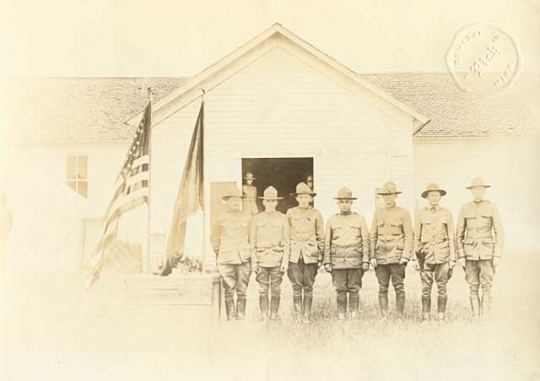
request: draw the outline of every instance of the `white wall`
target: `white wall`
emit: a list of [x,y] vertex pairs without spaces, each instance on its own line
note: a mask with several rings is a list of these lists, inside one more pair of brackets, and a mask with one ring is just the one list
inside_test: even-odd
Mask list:
[[419,206],[425,206],[426,202],[418,196],[429,182],[436,182],[448,191],[448,195],[442,201],[451,209],[456,221],[461,206],[472,199],[470,193],[466,188],[473,177],[479,176],[493,186],[486,192],[486,198],[496,203],[502,216],[507,238],[508,249],[538,247],[537,231],[540,224],[540,182],[538,178],[540,171],[540,140],[532,138],[473,138],[469,139],[426,140],[417,138],[414,142],[415,176],[415,192]]
[[[412,127],[399,122],[372,105],[370,101],[359,98],[295,57],[278,47],[271,51],[206,94],[206,172],[208,181],[241,181],[241,157],[313,157],[317,191],[317,206],[326,218],[338,211],[333,198],[340,187],[348,186],[360,197],[355,207],[370,220],[374,206],[374,189],[388,179],[394,179],[404,191],[401,201],[406,205],[412,205]],[[152,230],[162,232],[169,229],[173,206],[200,103],[196,101],[171,116],[155,127],[153,138],[152,199]]]

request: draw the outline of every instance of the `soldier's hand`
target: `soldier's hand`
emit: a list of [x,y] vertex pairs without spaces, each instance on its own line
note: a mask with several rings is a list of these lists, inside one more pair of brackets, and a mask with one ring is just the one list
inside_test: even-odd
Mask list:
[[369,263],[365,262],[363,262],[362,265],[362,267],[361,267],[363,271],[368,271],[369,269]]
[[259,264],[257,262],[253,262],[255,263],[252,263],[252,267],[254,272],[257,274],[258,274],[259,270]]
[[287,272],[288,268],[288,263],[284,263],[286,262],[282,263],[280,271],[284,273]]
[[400,258],[399,265],[407,265],[407,264],[409,260],[405,258]]
[[411,261],[412,267],[415,269],[413,270],[419,271],[420,269],[420,267],[418,261],[414,260]]
[[455,267],[456,263],[455,261],[450,261],[449,264],[449,268],[452,269]]
[[496,267],[500,264],[501,258],[499,257],[494,257],[493,260],[493,266]]
[[377,266],[377,260],[374,258],[373,257],[370,261],[371,266],[375,269]]
[[466,258],[460,258],[459,260],[459,264],[464,270],[466,267]]
[[318,261],[317,264],[317,269],[320,269],[323,263],[323,261]]
[[328,263],[324,265],[325,271],[327,271],[329,273],[333,272],[332,271],[332,265],[329,263]]

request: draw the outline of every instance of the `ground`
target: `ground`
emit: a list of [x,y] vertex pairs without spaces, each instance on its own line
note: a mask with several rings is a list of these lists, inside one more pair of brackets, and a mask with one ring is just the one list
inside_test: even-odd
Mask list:
[[497,272],[495,280],[493,316],[492,321],[474,322],[470,319],[467,291],[462,270],[457,269],[449,285],[448,322],[419,322],[420,282],[418,274],[410,267],[407,271],[406,286],[407,296],[406,319],[402,321],[394,317],[382,321],[378,316],[376,279],[373,270],[365,275],[361,298],[361,314],[358,321],[335,321],[335,299],[329,274],[322,272],[318,274],[314,307],[314,323],[295,327],[293,323],[290,283],[284,280],[281,322],[266,326],[258,321],[257,285],[253,277],[250,286],[247,322],[211,325],[196,311],[183,312],[129,307],[124,304],[120,283],[103,279],[88,293],[83,293],[77,274],[12,274],[4,280],[2,292],[4,332],[0,350],[0,380],[24,381],[42,378],[54,380],[235,380],[329,380],[339,378],[350,380],[540,380],[540,281],[537,275],[540,259],[535,252],[508,253]]

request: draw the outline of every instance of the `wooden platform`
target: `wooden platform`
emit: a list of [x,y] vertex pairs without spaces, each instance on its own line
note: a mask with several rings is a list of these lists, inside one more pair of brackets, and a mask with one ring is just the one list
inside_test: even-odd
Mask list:
[[137,306],[141,308],[147,306],[153,309],[160,306],[168,310],[174,310],[180,312],[197,310],[212,321],[216,322],[220,320],[221,312],[221,281],[219,275],[215,274],[192,274],[182,275],[173,273],[169,276],[165,277],[154,275],[137,275],[126,277],[124,282],[125,296],[125,301],[128,306]]

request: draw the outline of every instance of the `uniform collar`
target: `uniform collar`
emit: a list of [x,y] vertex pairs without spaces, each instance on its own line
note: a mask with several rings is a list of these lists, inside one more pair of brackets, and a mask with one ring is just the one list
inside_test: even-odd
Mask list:
[[347,212],[341,212],[340,210],[340,215],[350,215],[352,214],[352,210],[351,210]]
[[440,209],[440,205],[432,206],[431,205],[427,208],[431,211],[438,211]]
[[389,206],[385,204],[385,209],[390,210],[396,208],[396,206],[397,206],[395,202]]

